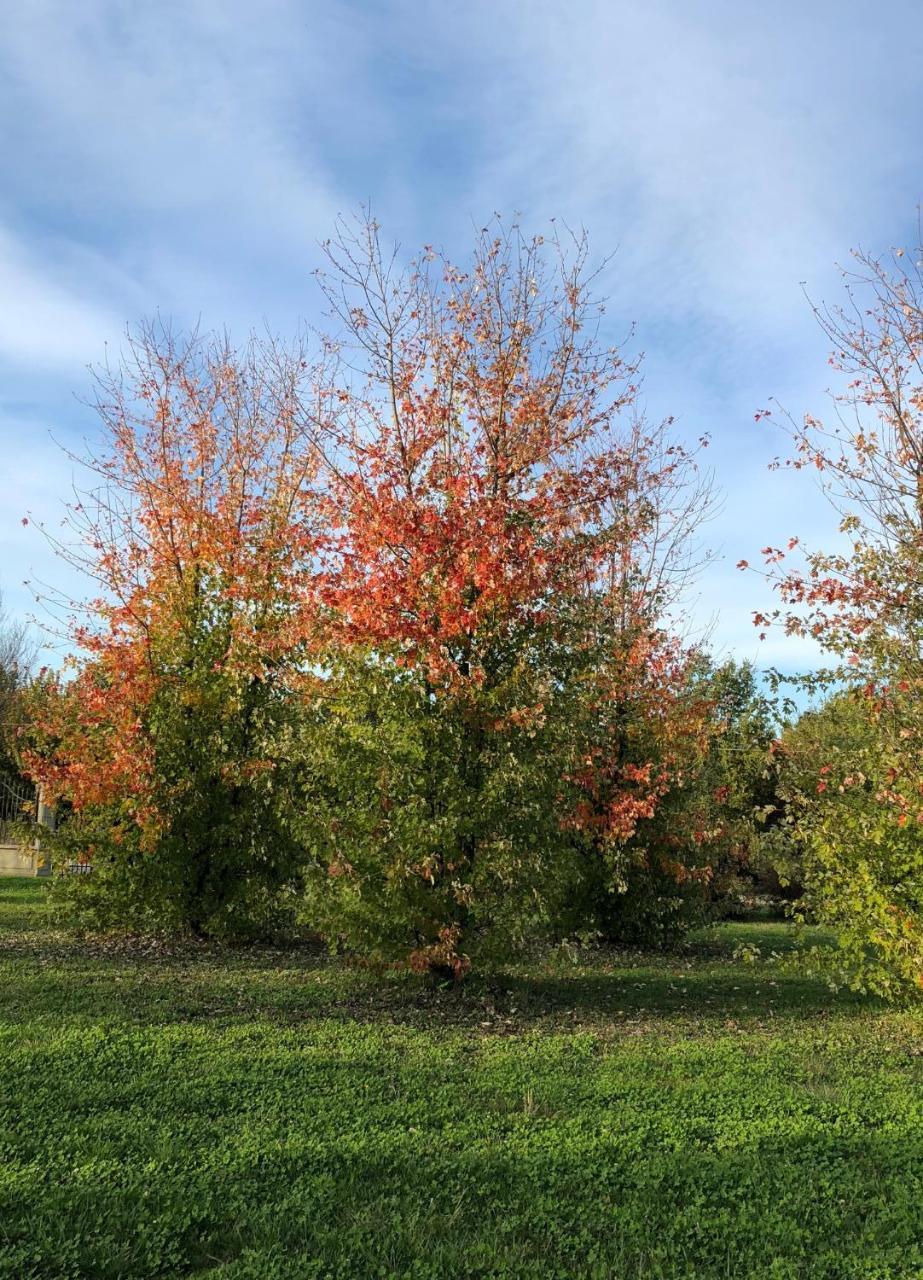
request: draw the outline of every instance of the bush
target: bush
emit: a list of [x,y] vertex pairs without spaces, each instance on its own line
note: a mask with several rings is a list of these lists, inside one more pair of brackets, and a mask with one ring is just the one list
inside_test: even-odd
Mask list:
[[820,710],[807,712],[784,737],[781,788],[788,805],[790,838],[778,861],[783,882],[802,881],[804,892],[795,907],[799,917],[834,927],[839,943],[827,966],[834,982],[894,999],[920,990],[923,979],[923,865],[920,822],[901,815],[917,813],[919,780],[896,767],[894,741],[911,749],[919,713],[916,699],[894,690],[880,702],[863,689],[833,695]]

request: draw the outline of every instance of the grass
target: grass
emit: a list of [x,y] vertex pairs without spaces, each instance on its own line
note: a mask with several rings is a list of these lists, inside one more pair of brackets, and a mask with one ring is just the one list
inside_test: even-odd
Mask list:
[[41,882],[0,880],[0,1275],[7,1277],[206,1277],[217,1280],[511,1277],[822,1279],[923,1277],[923,1017],[839,994],[773,963],[734,960],[742,944],[780,953],[799,944],[789,925],[765,923],[715,927],[674,957],[598,954],[574,963],[555,953],[451,991],[431,991],[409,976],[369,974],[310,952],[133,949],[80,943],[47,927]]

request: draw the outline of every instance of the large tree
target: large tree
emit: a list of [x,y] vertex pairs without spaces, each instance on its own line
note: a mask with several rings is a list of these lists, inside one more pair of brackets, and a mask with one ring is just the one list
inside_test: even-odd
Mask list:
[[[352,656],[348,704],[337,681],[329,685],[339,745],[324,748],[324,758],[351,761],[330,798],[333,813],[319,825],[330,842],[329,861],[313,876],[311,903],[326,932],[353,921],[365,944],[404,952],[416,966],[461,972],[473,949],[500,935],[506,947],[526,928],[552,921],[580,862],[574,845],[589,843],[600,865],[628,840],[671,783],[667,688],[684,661],[662,626],[665,602],[691,567],[689,537],[709,500],[692,455],[638,417],[638,364],[598,338],[601,314],[584,240],[543,242],[497,225],[478,235],[471,261],[462,269],[429,251],[406,271],[384,250],[374,221],[340,228],[322,284],[340,324],[338,415],[317,422],[316,435],[341,533],[326,574],[324,595],[341,648]],[[607,873],[616,890],[622,879],[614,864]],[[644,691],[664,694],[659,706]]]

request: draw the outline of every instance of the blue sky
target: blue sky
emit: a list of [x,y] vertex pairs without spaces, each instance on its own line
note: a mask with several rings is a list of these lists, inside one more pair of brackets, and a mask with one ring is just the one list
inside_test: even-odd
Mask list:
[[24,513],[55,522],[71,482],[71,466],[51,437],[73,446],[95,430],[80,401],[89,384],[86,366],[117,347],[127,324],[157,309],[183,323],[227,324],[239,336],[265,322],[284,334],[319,312],[311,274],[335,216],[369,199],[386,230],[410,249],[431,241],[459,254],[493,210],[517,214],[529,230],[543,231],[552,215],[586,226],[599,256],[618,250],[607,275],[613,340],[634,320],[646,362],[645,398],[652,417],[675,414],[680,434],[712,433],[711,462],[725,502],[708,535],[723,554],[700,583],[696,624],[713,619],[718,650],[789,668],[812,660],[809,648],[779,639],[759,645],[749,619],[768,599],[756,580],[736,573],[735,562],[795,533],[820,541],[832,522],[809,479],[766,472],[782,438],[752,416],[773,395],[795,413],[824,411],[827,349],[801,292],[836,300],[837,266],[857,244],[875,250],[912,241],[923,182],[923,23],[914,0],[775,0],[771,5],[717,0],[382,2],[244,0],[33,0],[10,9],[0,25],[0,107],[5,125],[0,217],[0,585],[13,612],[32,611],[25,578],[66,582]]

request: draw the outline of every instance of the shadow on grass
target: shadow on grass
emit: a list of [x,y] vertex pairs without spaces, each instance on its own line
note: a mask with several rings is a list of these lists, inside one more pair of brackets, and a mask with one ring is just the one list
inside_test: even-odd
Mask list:
[[386,1021],[419,1025],[473,1027],[486,1032],[514,1034],[540,1027],[669,1025],[686,1035],[697,1025],[770,1024],[778,1020],[809,1020],[826,1014],[849,1015],[880,1007],[876,1000],[848,993],[833,995],[824,983],[798,972],[791,964],[798,947],[831,941],[829,935],[777,921],[723,923],[700,931],[677,953],[659,954],[604,949],[579,953],[574,962],[557,951],[541,951],[492,973],[472,975],[461,987],[434,987],[415,975],[392,970],[376,971],[331,958],[316,946],[231,948],[108,939],[87,940],[49,927],[43,888],[34,881],[10,881],[0,887],[0,1020],[10,1024],[40,1019],[127,1022],[139,1025],[207,1021],[230,1023],[265,1019],[282,1024],[322,1018],[346,1021]]
[[508,986],[519,999],[521,1011],[539,1018],[556,1014],[613,1019],[638,1018],[649,1021],[757,1021],[786,1019],[803,1020],[834,1012],[860,1011],[879,1006],[879,1002],[850,993],[833,994],[821,981],[789,974],[772,977],[770,972],[689,973],[666,976],[647,971],[637,974],[582,974],[573,978],[533,979],[509,979]]
[[833,994],[822,982],[763,963],[751,965],[693,955],[633,957],[628,965],[621,957],[601,954],[579,968],[535,962],[484,975],[473,975],[461,987],[434,987],[413,974],[369,971],[313,951],[211,950],[171,955],[103,951],[63,939],[44,947],[33,937],[0,943],[0,1020],[9,1024],[51,1018],[57,1021],[107,1021],[154,1025],[177,1021],[233,1023],[260,1020],[292,1025],[314,1019],[473,1028],[486,1033],[520,1034],[534,1027],[566,1029],[660,1025],[690,1035],[696,1025],[761,1025],[864,1013],[881,1006],[873,999],[848,993]]

